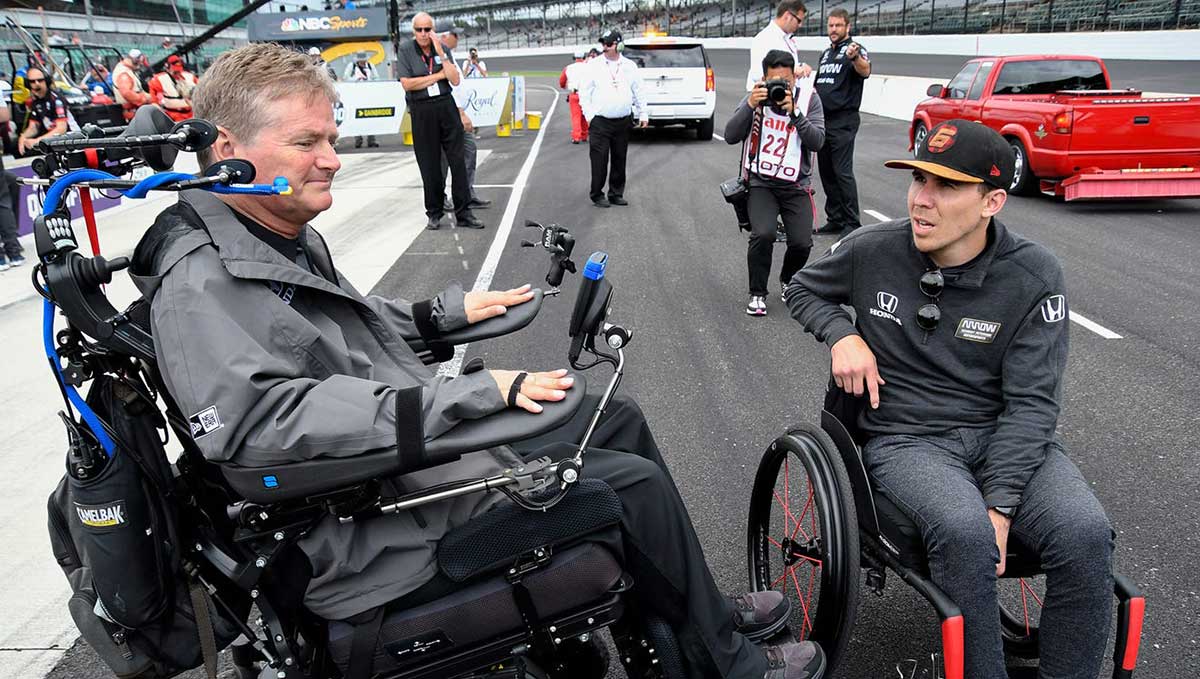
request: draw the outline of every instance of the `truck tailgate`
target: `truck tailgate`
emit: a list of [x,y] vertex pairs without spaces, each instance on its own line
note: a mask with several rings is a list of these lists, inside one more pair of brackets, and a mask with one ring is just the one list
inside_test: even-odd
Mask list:
[[1186,153],[1195,154],[1194,165],[1200,163],[1200,97],[1072,97],[1068,100],[1073,112],[1073,123],[1070,138],[1070,154],[1100,153],[1104,154],[1129,153],[1144,156],[1143,162],[1153,162],[1153,156]]

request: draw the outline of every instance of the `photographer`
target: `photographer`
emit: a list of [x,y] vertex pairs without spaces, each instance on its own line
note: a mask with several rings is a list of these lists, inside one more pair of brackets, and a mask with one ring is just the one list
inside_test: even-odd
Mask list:
[[807,261],[812,245],[812,226],[814,215],[811,182],[813,156],[825,141],[824,116],[819,97],[814,96],[812,78],[797,81],[794,73],[795,61],[790,53],[780,50],[770,50],[762,61],[763,79],[758,81],[747,97],[740,102],[725,128],[725,139],[728,144],[744,143],[741,168],[748,174],[749,194],[748,205],[751,230],[747,256],[750,298],[745,313],[765,317],[767,289],[777,218],[781,218],[787,234],[787,247],[780,275],[781,289]]
[[469,51],[469,58],[463,61],[461,68],[462,78],[484,78],[488,77],[486,62],[480,59],[476,48],[472,47]]

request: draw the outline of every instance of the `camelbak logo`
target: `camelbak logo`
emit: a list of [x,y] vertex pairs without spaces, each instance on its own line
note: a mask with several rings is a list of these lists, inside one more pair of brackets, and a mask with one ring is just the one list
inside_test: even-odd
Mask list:
[[960,339],[982,343],[993,343],[1001,327],[1002,323],[968,318],[963,318],[959,324],[955,336]]
[[1041,312],[1044,320],[1048,323],[1058,322],[1064,319],[1067,314],[1067,309],[1064,295],[1055,295],[1048,298],[1041,306]]
[[75,505],[81,523],[86,526],[94,528],[104,528],[122,525],[127,523],[125,507],[122,500],[111,504],[99,506]]
[[888,313],[895,313],[898,306],[898,298],[894,295],[890,293],[880,291],[877,295],[877,302],[880,309]]

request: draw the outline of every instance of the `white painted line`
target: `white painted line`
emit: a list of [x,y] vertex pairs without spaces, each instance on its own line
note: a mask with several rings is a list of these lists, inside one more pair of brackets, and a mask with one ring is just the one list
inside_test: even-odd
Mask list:
[[891,219],[883,214],[877,211],[869,209],[865,209],[862,211],[880,221],[888,221]]
[[[449,252],[445,251],[407,251],[403,254],[407,255],[426,256],[444,256],[450,254]],[[460,247],[460,254],[462,254]]]
[[726,141],[724,137],[720,135],[713,133],[713,138],[719,141],[724,142]]
[[[516,218],[517,209],[543,141],[559,99],[557,91],[547,87],[532,88],[553,92],[552,103],[515,181],[502,218],[471,291],[484,291],[489,289],[502,253]],[[457,345],[453,358],[439,366],[438,375],[454,376],[460,373],[463,359],[468,345]]]
[[1069,310],[1069,316],[1070,320],[1106,339],[1122,339],[1122,336],[1098,324],[1073,310]]
[[457,248],[458,254],[462,255],[465,254],[463,248],[460,244]]
[[464,269],[465,270],[469,270],[469,265],[467,261],[466,260],[462,260],[462,265]]

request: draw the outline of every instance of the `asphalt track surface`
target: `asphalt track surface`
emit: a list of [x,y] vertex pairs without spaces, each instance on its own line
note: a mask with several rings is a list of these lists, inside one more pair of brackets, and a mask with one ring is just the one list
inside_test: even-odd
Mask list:
[[[773,291],[766,318],[750,318],[742,312],[746,299],[745,242],[715,187],[734,171],[736,151],[719,141],[699,142],[683,130],[655,130],[634,136],[629,155],[628,207],[603,210],[589,205],[587,146],[569,144],[569,119],[562,95],[550,95],[548,78],[530,81],[529,108],[549,112],[553,96],[559,98],[515,213],[517,222],[503,244],[492,288],[542,282],[548,261],[543,252],[519,247],[534,232],[520,227],[526,218],[568,226],[577,239],[576,262],[598,249],[610,253],[609,277],[616,289],[611,320],[634,330],[622,392],[640,401],[685,499],[716,579],[727,592],[746,589],[745,512],[754,471],[764,447],[790,424],[814,420],[827,376],[829,353],[790,319]],[[1148,599],[1138,676],[1171,679],[1200,677],[1200,582],[1194,562],[1200,552],[1196,415],[1200,366],[1200,276],[1193,261],[1200,250],[1200,200],[1084,205],[1015,197],[1001,215],[1010,228],[1047,245],[1060,257],[1066,270],[1071,308],[1123,337],[1109,340],[1075,323],[1059,428],[1070,454],[1103,503],[1117,532],[1116,568],[1136,582]],[[373,290],[378,294],[422,300],[456,278],[469,288],[480,272],[500,218],[537,134],[529,130],[507,141],[486,135],[480,145],[495,151],[476,177],[482,194],[497,204],[481,213],[488,230],[423,232]],[[893,575],[882,598],[863,592],[843,677],[881,679],[935,676],[929,656],[940,648],[936,616],[923,600]],[[567,322],[579,280],[573,275],[529,328],[513,336],[469,347],[467,356],[484,356],[489,366],[542,370],[566,366]],[[864,115],[855,161],[862,207],[893,218],[902,216],[908,174],[882,168],[883,160],[905,155],[905,124]],[[746,62],[730,52],[714,54],[718,87],[717,134],[740,97]],[[51,677],[106,677],[89,650],[76,646]],[[550,70],[545,59],[506,60],[505,70]],[[600,389],[608,374],[599,368],[587,374],[591,390]],[[827,250],[834,238],[818,236],[813,257]]]

